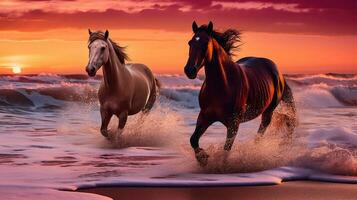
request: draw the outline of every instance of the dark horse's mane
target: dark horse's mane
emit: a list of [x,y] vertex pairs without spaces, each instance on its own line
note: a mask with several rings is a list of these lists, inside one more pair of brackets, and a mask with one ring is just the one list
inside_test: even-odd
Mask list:
[[[129,58],[128,56],[125,52],[125,47],[120,46],[109,38],[109,40],[111,43],[119,60],[122,64],[125,64],[125,61],[130,59]],[[98,31],[96,32],[92,32],[90,35],[89,39],[89,43],[91,43],[96,40],[98,39],[105,40],[104,33],[102,31]]]
[[[235,55],[234,52],[238,50],[241,45],[241,32],[235,29],[228,29],[223,32],[218,32],[220,31],[214,30],[212,31],[211,35],[221,46],[229,56],[233,56]],[[202,25],[198,30],[198,31],[202,30],[207,32],[207,25]]]

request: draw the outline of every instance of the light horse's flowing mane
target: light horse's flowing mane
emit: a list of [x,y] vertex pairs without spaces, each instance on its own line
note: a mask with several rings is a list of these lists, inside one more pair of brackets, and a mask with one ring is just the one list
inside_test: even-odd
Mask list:
[[[111,43],[117,56],[119,60],[122,64],[125,64],[125,61],[129,60],[129,58],[125,51],[125,47],[122,47],[120,46],[109,38],[109,40]],[[96,31],[98,32],[93,32],[90,34],[89,41],[87,42],[91,43],[96,40],[98,39],[105,40],[104,33],[101,31]]]
[[[240,46],[241,46],[241,32],[235,29],[228,29],[223,32],[218,32],[220,31],[214,30],[212,31],[211,35],[220,45],[230,57],[235,55],[235,51],[238,51]],[[207,32],[207,25],[203,25],[197,30],[202,30]]]

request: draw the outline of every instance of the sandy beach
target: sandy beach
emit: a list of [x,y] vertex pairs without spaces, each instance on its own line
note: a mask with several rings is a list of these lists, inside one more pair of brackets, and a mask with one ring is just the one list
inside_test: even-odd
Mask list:
[[108,187],[84,189],[77,190],[80,192],[93,193],[103,195],[111,198],[115,200],[137,200],[141,199],[150,200],[162,200],[166,199],[177,200],[184,200],[188,199],[193,200],[209,200],[220,199],[231,200],[235,199],[244,200],[273,200],[277,199],[282,200],[311,200],[353,200],[357,199],[357,185],[353,184],[346,184],[322,182],[300,181],[296,181],[292,182],[285,182],[279,185],[263,186],[251,186],[229,187],[166,187]]

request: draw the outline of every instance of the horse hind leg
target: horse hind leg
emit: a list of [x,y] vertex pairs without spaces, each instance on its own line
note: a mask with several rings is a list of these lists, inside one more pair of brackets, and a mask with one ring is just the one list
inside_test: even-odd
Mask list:
[[120,137],[122,134],[127,121],[128,116],[128,112],[126,110],[125,112],[121,112],[118,116],[117,114],[119,120],[118,127],[116,135],[116,142],[118,142]]
[[258,130],[258,135],[257,140],[258,140],[263,136],[266,131],[266,130],[271,122],[273,113],[273,111],[269,111],[271,110],[267,111],[266,111],[262,113],[261,122],[261,123]]
[[142,110],[144,114],[146,114],[151,110],[154,105],[154,104],[156,101],[156,99],[159,94],[159,89],[160,85],[159,81],[155,78],[155,84],[153,86],[152,90],[150,91],[150,95],[148,100],[143,110]]
[[118,127],[118,131],[121,132],[122,132],[122,131],[124,128],[126,124],[128,116],[128,112],[126,111],[124,112],[123,112],[118,115],[119,120]]
[[156,94],[151,93],[149,98],[143,110],[142,110],[144,114],[147,114],[152,108],[156,100]]
[[292,135],[294,131],[294,130],[298,123],[297,120],[296,109],[295,102],[293,96],[292,90],[291,89],[287,83],[285,83],[284,94],[283,92],[282,100],[286,105],[289,110],[287,114],[286,115],[285,122],[288,130],[288,135],[289,139],[292,139]]
[[236,136],[238,131],[239,125],[238,119],[236,117],[232,117],[234,118],[226,125],[227,129],[227,135],[224,147],[225,152],[226,151],[230,151],[232,147]]
[[[291,142],[293,131],[297,124],[296,115],[296,109],[294,100],[291,89],[290,88],[286,83],[284,88],[283,95],[281,100],[285,103],[289,110],[292,110],[288,113],[282,116],[287,128],[288,136],[288,138]],[[273,104],[269,109],[262,113],[262,119],[258,132],[259,135],[256,139],[256,141],[260,139],[266,131],[267,128],[271,122],[273,114],[273,112],[278,104]]]

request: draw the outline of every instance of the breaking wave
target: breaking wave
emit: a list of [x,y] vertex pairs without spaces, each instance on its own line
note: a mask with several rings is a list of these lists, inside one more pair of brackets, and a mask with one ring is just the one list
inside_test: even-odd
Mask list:
[[[84,75],[64,75],[40,74],[38,75],[26,75],[22,76],[4,75],[0,76],[0,105],[17,106],[35,106],[39,107],[44,106],[62,106],[71,101],[82,102],[86,103],[95,101],[97,97],[97,91],[101,77],[99,76],[93,80]],[[349,74],[345,75],[327,74],[319,75],[287,75],[287,80],[292,87],[298,103],[307,107],[328,107],[351,106],[357,106],[357,76]],[[202,83],[202,79],[196,79],[192,81],[181,75],[158,75],[158,79],[162,82],[163,86],[161,93],[163,97],[173,101],[178,105],[190,108],[198,108],[198,104],[197,97]]]

